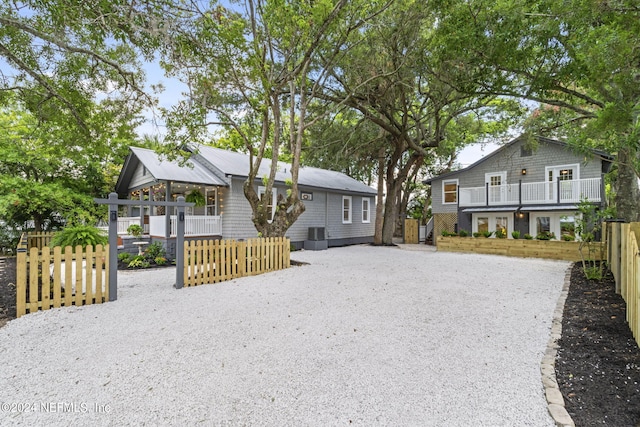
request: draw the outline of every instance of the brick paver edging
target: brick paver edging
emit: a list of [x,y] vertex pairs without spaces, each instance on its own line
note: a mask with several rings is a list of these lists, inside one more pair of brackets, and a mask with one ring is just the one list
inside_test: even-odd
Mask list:
[[558,346],[558,341],[561,337],[562,329],[562,320],[565,303],[569,290],[572,266],[570,266],[565,275],[564,284],[555,309],[553,318],[550,338],[548,342],[546,351],[541,363],[542,384],[543,384],[549,412],[558,427],[576,427],[570,415],[565,408],[563,397],[558,385],[555,372],[555,363]]

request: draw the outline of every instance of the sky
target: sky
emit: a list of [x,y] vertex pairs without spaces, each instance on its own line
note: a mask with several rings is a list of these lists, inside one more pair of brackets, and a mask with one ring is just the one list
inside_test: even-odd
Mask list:
[[[183,98],[188,89],[186,85],[176,79],[165,77],[163,71],[157,63],[146,63],[144,67],[147,74],[148,85],[161,83],[165,88],[163,92],[158,95],[160,107],[169,108]],[[499,148],[501,146],[493,142],[484,144],[475,144],[467,147],[460,152],[458,156],[458,162],[462,167],[466,167]],[[154,135],[162,134],[164,131],[161,124],[153,120],[152,114],[148,111],[146,123],[139,127],[139,131],[141,136],[145,134]]]

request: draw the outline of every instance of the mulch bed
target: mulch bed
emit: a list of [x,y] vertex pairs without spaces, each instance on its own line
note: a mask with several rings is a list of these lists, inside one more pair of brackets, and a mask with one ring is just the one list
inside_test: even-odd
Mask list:
[[[587,281],[577,263],[572,269],[570,290],[565,304],[562,336],[556,362],[556,376],[568,410],[577,426],[609,425],[618,427],[631,426],[639,427],[640,419],[640,351],[626,323],[626,305],[620,295],[615,294],[615,285],[610,274],[601,282]],[[6,257],[0,272],[0,327],[15,317],[15,258]]]
[[15,285],[16,281],[16,257],[4,257],[0,259],[0,327],[4,326],[8,321],[16,318],[16,289]]
[[556,361],[556,377],[565,401],[566,408],[577,426],[609,425],[618,427],[637,426],[640,420],[640,352],[626,321],[626,305],[621,296],[615,293],[615,283],[610,273],[601,281],[588,281],[582,272],[581,266],[578,262],[572,269],[570,290],[565,305],[562,326],[562,335]]

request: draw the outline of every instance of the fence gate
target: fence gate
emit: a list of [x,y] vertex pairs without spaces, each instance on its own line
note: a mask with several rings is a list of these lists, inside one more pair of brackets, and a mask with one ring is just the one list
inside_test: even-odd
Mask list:
[[404,243],[409,244],[418,244],[419,240],[419,223],[417,219],[405,219],[404,226]]
[[177,207],[176,259],[176,288],[182,288],[184,284],[184,251],[180,249],[184,247],[185,215],[185,208],[194,206],[196,203],[187,203],[183,196],[178,197],[177,202],[159,201],[125,200],[118,199],[117,193],[110,193],[108,199],[93,199],[98,204],[105,204],[109,205],[109,218],[108,222],[109,226],[109,258],[114,261],[109,264],[109,301],[117,300],[117,238],[118,216],[118,207],[122,205],[151,206]]

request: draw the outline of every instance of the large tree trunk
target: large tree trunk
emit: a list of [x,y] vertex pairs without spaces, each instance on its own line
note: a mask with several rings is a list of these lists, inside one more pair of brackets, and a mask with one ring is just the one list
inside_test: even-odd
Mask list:
[[618,172],[616,187],[615,201],[617,216],[624,219],[628,222],[636,222],[640,221],[640,191],[638,187],[638,178],[633,167],[632,163],[635,157],[636,153],[632,148],[626,147],[623,149],[619,150],[617,158]]
[[378,153],[377,201],[376,204],[376,216],[375,221],[374,242],[375,245],[382,245],[383,239],[384,207],[384,193],[385,149],[381,147]]

